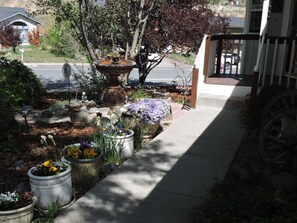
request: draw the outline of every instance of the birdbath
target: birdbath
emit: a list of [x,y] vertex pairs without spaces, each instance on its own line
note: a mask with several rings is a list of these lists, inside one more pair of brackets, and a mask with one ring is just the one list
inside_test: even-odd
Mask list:
[[100,60],[96,63],[96,67],[99,72],[105,75],[108,81],[108,85],[106,89],[104,90],[102,104],[106,106],[110,106],[121,105],[125,104],[126,98],[124,89],[121,84],[120,77],[120,76],[131,72],[135,64],[135,62],[127,60],[122,59],[116,54],[109,58],[105,58],[101,60]]

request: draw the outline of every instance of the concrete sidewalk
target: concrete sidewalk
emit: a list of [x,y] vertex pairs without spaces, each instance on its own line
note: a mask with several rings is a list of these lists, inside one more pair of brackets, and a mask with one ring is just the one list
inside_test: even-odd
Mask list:
[[225,174],[238,147],[245,131],[240,122],[240,110],[222,110],[218,108],[202,106],[195,110],[188,111],[173,122],[170,126],[139,151],[132,159],[126,161],[120,167],[98,184],[54,220],[58,223],[85,223],[90,222],[107,223],[183,223],[190,222],[189,215],[191,209],[199,204],[207,195],[208,190],[212,187],[216,179],[222,179]]

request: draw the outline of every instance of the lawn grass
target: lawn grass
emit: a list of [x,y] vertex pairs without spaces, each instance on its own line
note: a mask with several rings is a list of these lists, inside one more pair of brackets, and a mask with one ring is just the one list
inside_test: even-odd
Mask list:
[[195,61],[195,56],[191,55],[187,56],[180,55],[182,54],[170,53],[172,54],[168,54],[168,58],[169,58],[173,60],[182,62],[189,65],[193,65]]
[[50,52],[45,50],[41,50],[37,48],[31,47],[17,47],[16,52],[15,54],[11,49],[1,50],[5,53],[5,57],[10,60],[14,60],[14,59],[18,60],[22,60],[20,49],[24,50],[23,58],[23,62],[26,63],[65,63],[66,61],[72,63],[76,63],[87,62],[86,58],[70,58],[62,56],[58,56]]
[[[23,62],[26,63],[65,63],[66,61],[72,63],[82,63],[82,62],[86,63],[88,62],[86,58],[85,57],[77,58],[70,58],[63,56],[59,56],[50,52],[51,51],[43,50],[30,46],[20,46],[16,48],[16,53],[13,52],[11,48],[7,49],[0,49],[0,54],[5,55],[6,58],[10,60],[14,60],[15,59],[20,61],[22,60],[22,56],[20,50],[21,49],[25,50],[24,51],[23,56]],[[193,65],[195,60],[195,56],[192,55],[186,56],[179,54],[171,53],[173,54],[168,54],[168,58],[173,59],[171,60],[179,61],[186,64]]]

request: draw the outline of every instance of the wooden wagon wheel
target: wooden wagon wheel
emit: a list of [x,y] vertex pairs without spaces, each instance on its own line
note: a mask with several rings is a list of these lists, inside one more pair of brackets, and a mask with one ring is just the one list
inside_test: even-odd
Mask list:
[[262,113],[262,121],[265,122],[269,117],[278,112],[286,109],[293,108],[297,107],[297,91],[295,90],[287,90],[276,95],[269,100],[265,106]]
[[271,164],[279,170],[284,169],[291,172],[295,172],[297,165],[297,108],[293,108],[280,111],[273,115],[268,118],[264,124],[262,128],[260,133],[259,144],[260,153],[262,157],[266,162]]

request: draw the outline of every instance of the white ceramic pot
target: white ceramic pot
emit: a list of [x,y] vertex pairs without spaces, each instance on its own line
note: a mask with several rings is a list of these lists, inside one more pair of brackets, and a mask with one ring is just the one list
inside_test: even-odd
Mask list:
[[134,153],[134,131],[130,129],[127,129],[128,133],[123,136],[117,136],[119,135],[111,136],[107,136],[110,138],[114,140],[116,149],[120,154],[121,155],[121,159],[127,159],[132,157]]
[[32,221],[34,210],[34,206],[36,202],[36,197],[33,197],[33,202],[30,204],[24,207],[13,210],[5,211],[0,211],[0,222],[11,223],[21,222],[22,223],[29,223]]
[[72,198],[72,187],[71,170],[71,166],[67,163],[67,170],[59,174],[51,176],[37,176],[33,174],[37,167],[32,167],[28,172],[29,177],[30,181],[31,190],[37,198],[36,206],[42,209],[48,209],[48,205],[54,202],[59,201],[60,206],[64,206],[70,202]]

